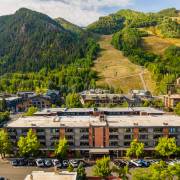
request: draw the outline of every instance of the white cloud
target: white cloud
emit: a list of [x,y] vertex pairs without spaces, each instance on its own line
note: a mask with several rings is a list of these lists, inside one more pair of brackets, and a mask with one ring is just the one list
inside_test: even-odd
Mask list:
[[37,11],[45,13],[54,18],[57,17],[62,17],[76,24],[81,25],[85,25],[89,24],[97,19],[104,14],[100,9],[104,8],[119,7],[123,7],[129,4],[132,0],[1,0],[0,5],[0,15],[11,14],[15,12],[18,9],[22,7],[26,7]]

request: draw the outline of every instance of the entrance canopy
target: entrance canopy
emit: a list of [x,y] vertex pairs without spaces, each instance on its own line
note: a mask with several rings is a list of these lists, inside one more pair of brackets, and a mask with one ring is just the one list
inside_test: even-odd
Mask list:
[[89,152],[89,154],[103,154],[101,155],[105,154],[109,154],[109,150],[107,149],[91,149]]

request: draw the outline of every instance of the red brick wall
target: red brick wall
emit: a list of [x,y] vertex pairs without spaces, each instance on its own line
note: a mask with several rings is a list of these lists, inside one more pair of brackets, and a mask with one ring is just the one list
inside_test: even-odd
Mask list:
[[95,135],[94,133],[95,136],[94,138],[95,140],[95,147],[103,147],[104,145],[104,132],[103,134],[104,130],[103,132],[104,128],[102,127],[98,127],[94,128]]
[[109,127],[105,127],[105,146],[108,147],[109,145]]
[[169,135],[169,129],[167,128],[163,128],[163,135],[164,137],[168,137]]
[[92,147],[93,147],[93,128],[91,126],[89,129],[89,146]]
[[137,139],[138,141],[139,132],[139,128],[134,128],[133,131],[134,139]]
[[60,132],[59,130],[60,134],[60,139],[64,139],[65,137],[65,128],[60,128]]

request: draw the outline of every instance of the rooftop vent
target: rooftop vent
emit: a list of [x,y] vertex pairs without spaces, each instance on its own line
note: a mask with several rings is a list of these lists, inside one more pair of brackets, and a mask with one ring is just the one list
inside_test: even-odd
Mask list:
[[57,116],[53,119],[53,122],[60,122],[60,118],[61,117]]
[[134,123],[134,126],[138,126],[138,123]]
[[31,126],[36,126],[36,124],[32,123]]
[[164,121],[163,125],[166,126],[169,124],[165,122]]

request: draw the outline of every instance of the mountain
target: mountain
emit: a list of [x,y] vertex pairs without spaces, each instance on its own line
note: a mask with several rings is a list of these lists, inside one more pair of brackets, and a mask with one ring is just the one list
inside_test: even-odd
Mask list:
[[81,40],[70,31],[65,28],[56,21],[52,19],[46,15],[24,8],[22,8],[12,15],[4,16],[0,16],[0,74],[8,72],[25,72],[38,71],[44,67],[51,69],[53,69],[59,66],[59,64],[68,63],[72,61],[76,58],[82,56],[85,48],[84,46],[85,42]]
[[63,28],[73,33],[80,34],[80,33],[84,33],[84,30],[80,27],[70,22],[69,22],[63,18],[58,17],[60,18],[55,19]]
[[132,10],[128,9],[123,9],[115,13],[104,17],[100,17],[99,20],[94,23],[90,24],[87,28],[87,30],[97,33],[102,34],[112,34],[119,31],[120,30],[124,27],[127,26],[135,28],[140,28],[152,26],[155,26],[161,23],[161,22],[164,18],[177,17],[179,16],[179,11],[174,8],[168,8],[170,9],[165,9],[157,13],[145,13]]

